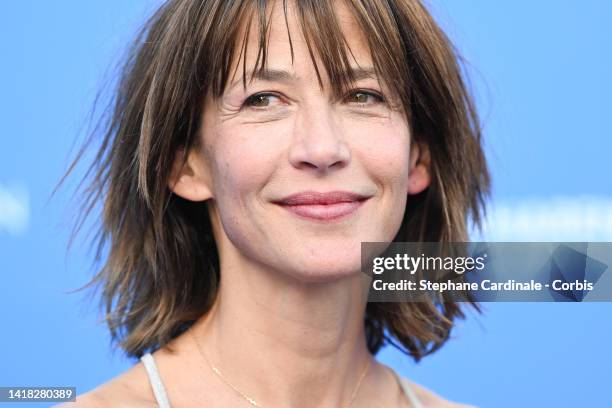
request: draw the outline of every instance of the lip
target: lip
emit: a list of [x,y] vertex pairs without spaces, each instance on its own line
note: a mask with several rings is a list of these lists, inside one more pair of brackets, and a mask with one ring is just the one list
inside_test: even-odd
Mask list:
[[354,213],[370,196],[360,194],[352,192],[344,191],[318,192],[314,191],[306,191],[288,196],[280,200],[272,201],[276,204],[281,206],[299,217],[312,220],[325,221],[337,220],[348,216]]

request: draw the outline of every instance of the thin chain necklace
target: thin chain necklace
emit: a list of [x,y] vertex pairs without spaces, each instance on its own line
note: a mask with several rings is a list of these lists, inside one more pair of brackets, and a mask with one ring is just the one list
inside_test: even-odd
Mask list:
[[[189,330],[199,352],[201,356],[212,371],[218,378],[253,406],[263,408],[263,406],[254,399],[243,392],[230,382],[220,371],[220,370],[209,361],[197,340],[192,330]],[[359,378],[357,384],[352,393],[348,403],[344,406],[347,408],[351,406],[355,398],[363,380],[367,374],[371,361],[370,357],[365,365]]]

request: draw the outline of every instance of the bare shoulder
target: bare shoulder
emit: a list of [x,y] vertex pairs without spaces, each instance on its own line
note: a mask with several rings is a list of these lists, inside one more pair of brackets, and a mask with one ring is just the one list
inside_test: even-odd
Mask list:
[[474,406],[460,403],[453,402],[445,399],[439,395],[428,389],[414,382],[407,380],[411,386],[420,402],[422,403],[424,407],[431,408],[475,408]]
[[150,389],[147,375],[142,363],[138,363],[123,373],[102,384],[94,389],[76,397],[76,401],[59,405],[56,407],[67,408],[83,408],[130,407],[140,408],[157,407],[152,391]]

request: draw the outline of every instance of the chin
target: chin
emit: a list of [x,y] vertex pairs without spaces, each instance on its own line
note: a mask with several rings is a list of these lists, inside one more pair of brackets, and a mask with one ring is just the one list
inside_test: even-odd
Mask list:
[[293,263],[283,270],[288,271],[291,276],[304,283],[321,283],[332,282],[353,276],[360,273],[361,266],[360,253],[347,253],[345,257],[338,253],[330,254],[328,250],[317,256],[298,256],[293,258]]
[[359,270],[349,270],[333,269],[325,270],[319,269],[317,270],[295,270],[289,273],[291,276],[302,283],[311,284],[317,284],[332,283],[355,275],[356,274],[360,273]]

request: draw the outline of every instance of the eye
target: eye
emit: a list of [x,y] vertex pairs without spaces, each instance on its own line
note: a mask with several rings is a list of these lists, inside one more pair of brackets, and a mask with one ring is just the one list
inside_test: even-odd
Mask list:
[[345,97],[345,102],[354,104],[363,105],[368,105],[386,102],[383,96],[377,92],[361,90],[357,90],[350,93]]
[[264,108],[269,106],[281,99],[279,97],[273,94],[269,93],[259,93],[250,96],[243,102],[243,107]]

